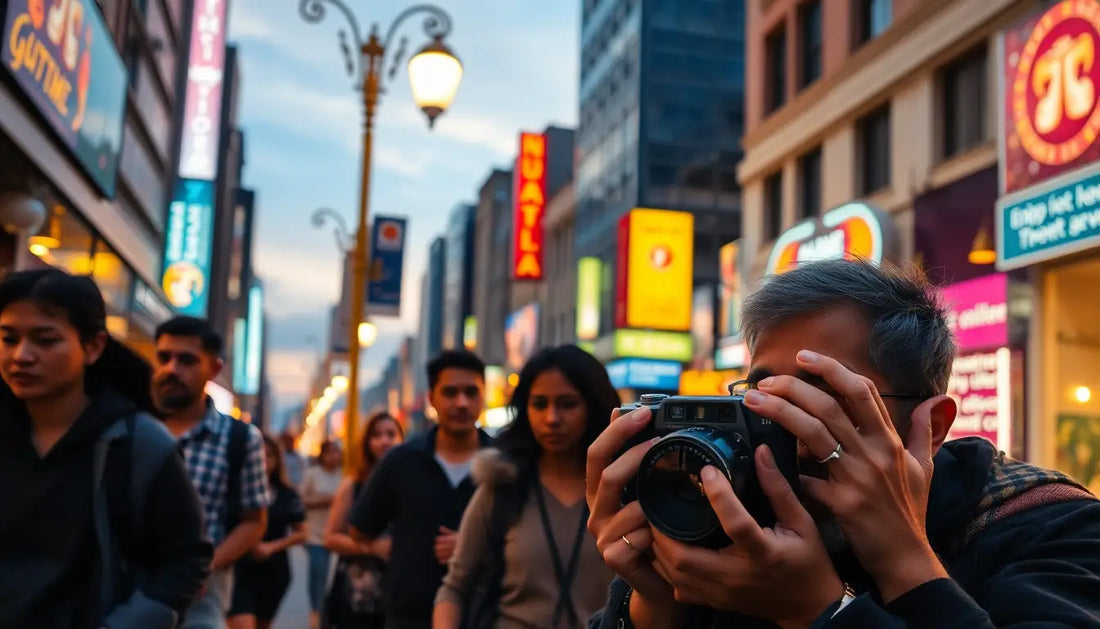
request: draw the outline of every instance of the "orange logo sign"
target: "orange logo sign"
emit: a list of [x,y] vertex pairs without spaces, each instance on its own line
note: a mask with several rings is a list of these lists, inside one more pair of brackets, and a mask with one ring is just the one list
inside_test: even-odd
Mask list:
[[858,202],[851,202],[825,213],[818,219],[804,221],[795,225],[779,236],[771,252],[766,269],[766,275],[782,274],[803,263],[821,260],[844,259],[865,259],[877,264],[883,260],[887,237],[878,213],[868,205]]
[[1100,110],[1097,106],[1100,86],[1100,64],[1096,58],[1100,42],[1100,3],[1095,0],[1065,0],[1048,11],[1039,19],[1020,55],[1012,88],[1012,105],[1014,122],[1022,145],[1029,155],[1039,163],[1056,166],[1071,162],[1083,154],[1094,142],[1100,133]]

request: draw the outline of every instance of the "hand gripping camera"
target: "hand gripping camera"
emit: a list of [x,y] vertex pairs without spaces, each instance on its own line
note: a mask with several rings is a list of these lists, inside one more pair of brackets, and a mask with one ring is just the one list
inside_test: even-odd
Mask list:
[[750,411],[744,404],[742,395],[718,396],[670,396],[659,394],[642,395],[639,403],[621,406],[621,415],[645,405],[651,409],[652,419],[643,431],[629,442],[624,450],[655,437],[662,437],[647,452],[641,462],[636,477],[624,489],[623,504],[637,499],[645,515],[652,525],[668,537],[687,543],[719,549],[731,543],[711,506],[703,488],[700,472],[707,465],[714,466],[728,479],[742,504],[762,527],[772,527],[777,519],[757,479],[754,452],[761,444],[770,446],[779,470],[795,490],[799,489],[796,438],[779,425]]

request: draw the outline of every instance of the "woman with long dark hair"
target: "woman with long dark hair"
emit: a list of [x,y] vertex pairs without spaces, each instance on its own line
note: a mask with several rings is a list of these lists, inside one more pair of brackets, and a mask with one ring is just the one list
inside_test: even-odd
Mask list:
[[510,404],[513,420],[498,437],[495,450],[486,450],[475,460],[474,473],[479,485],[462,519],[458,545],[436,600],[433,622],[434,629],[547,627],[555,629],[583,627],[591,615],[602,608],[611,576],[586,528],[588,513],[584,498],[586,449],[605,427],[619,399],[603,366],[593,356],[571,344],[541,350],[522,369]]
[[106,306],[93,280],[55,269],[15,272],[0,279],[0,373],[4,386],[0,394],[0,559],[0,627],[174,627],[204,582],[213,552],[204,535],[201,506],[172,437],[157,420],[142,412],[149,408],[150,367],[140,357],[109,337],[106,328]]
[[273,437],[264,434],[265,462],[271,501],[268,511],[267,527],[261,541],[234,565],[234,583],[231,608],[227,615],[230,629],[266,629],[270,627],[291,581],[291,570],[286,549],[305,542],[307,536],[305,511],[300,498],[288,479],[281,446]]
[[311,628],[318,626],[321,611],[324,603],[325,591],[330,569],[330,552],[324,545],[324,536],[330,510],[343,479],[341,467],[344,458],[338,442],[327,440],[322,443],[315,464],[310,466],[305,473],[301,491],[302,499],[307,511],[308,536],[306,545],[309,561],[308,590],[311,610],[310,615]]
[[333,502],[325,532],[325,546],[339,557],[322,616],[322,625],[340,629],[351,627],[366,629],[382,628],[385,610],[382,604],[382,581],[389,558],[390,540],[388,536],[366,543],[357,541],[349,534],[348,515],[355,500],[366,485],[375,466],[389,450],[404,440],[403,430],[399,422],[390,414],[383,412],[369,417],[361,443],[361,461],[355,476],[344,479]]

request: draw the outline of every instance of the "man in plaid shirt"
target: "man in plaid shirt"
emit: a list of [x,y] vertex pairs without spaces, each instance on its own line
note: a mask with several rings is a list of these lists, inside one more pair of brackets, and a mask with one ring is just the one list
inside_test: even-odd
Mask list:
[[[257,544],[265,532],[269,499],[264,464],[264,446],[261,432],[254,426],[243,424],[217,411],[205,393],[205,385],[222,370],[222,340],[206,321],[189,317],[177,317],[161,325],[156,332],[156,363],[153,384],[153,396],[168,428],[177,439],[193,484],[203,504],[208,534],[215,546],[210,578],[203,592],[184,617],[182,629],[219,629],[225,626],[224,614],[232,598],[232,565]],[[245,448],[238,460],[239,469],[231,470],[233,434],[247,435],[236,439]],[[235,470],[238,479],[230,479]]]

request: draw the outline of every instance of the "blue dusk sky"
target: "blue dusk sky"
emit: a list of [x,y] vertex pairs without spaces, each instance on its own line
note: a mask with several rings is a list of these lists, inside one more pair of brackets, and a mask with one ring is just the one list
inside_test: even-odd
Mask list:
[[[359,186],[362,116],[360,101],[345,70],[337,33],[344,24],[338,12],[330,9],[321,25],[304,22],[298,14],[299,0],[232,0],[229,21],[230,41],[239,48],[242,76],[239,121],[245,132],[245,185],[256,190],[259,215],[255,263],[266,287],[266,308],[270,323],[268,369],[278,408],[306,400],[309,375],[318,356],[308,337],[326,338],[329,308],[338,298],[341,268],[331,229],[313,229],[308,217],[318,206],[336,209],[354,229]],[[492,167],[507,167],[515,157],[519,130],[540,130],[549,124],[575,126],[577,115],[580,0],[452,0],[438,3],[454,18],[454,29],[447,42],[466,70],[454,106],[437,121],[433,132],[413,102],[404,63],[382,97],[376,124],[371,214],[407,215],[409,221],[401,318],[373,318],[380,330],[379,341],[363,355],[364,385],[374,381],[405,333],[414,333],[418,322],[420,285],[431,240],[441,233],[454,205],[471,201]],[[358,15],[364,35],[376,20],[384,32],[396,15],[414,2],[391,0],[344,0]],[[400,28],[412,54],[427,42],[420,18],[413,17]]]

